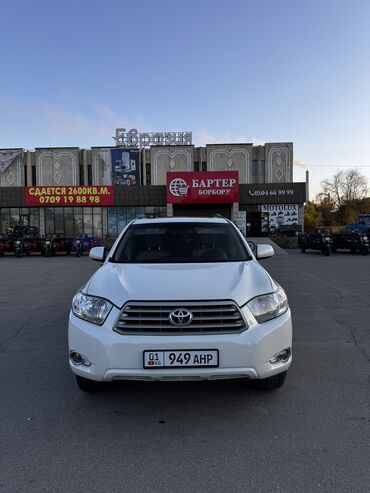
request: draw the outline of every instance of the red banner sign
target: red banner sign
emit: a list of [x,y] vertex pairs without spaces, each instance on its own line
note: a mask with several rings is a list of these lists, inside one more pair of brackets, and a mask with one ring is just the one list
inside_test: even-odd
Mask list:
[[35,186],[33,187],[25,187],[25,198],[26,206],[108,206],[114,205],[114,186],[54,186],[50,187],[46,186]]
[[231,203],[239,201],[239,184],[238,171],[221,171],[217,172],[167,172],[167,202],[174,204],[214,203]]

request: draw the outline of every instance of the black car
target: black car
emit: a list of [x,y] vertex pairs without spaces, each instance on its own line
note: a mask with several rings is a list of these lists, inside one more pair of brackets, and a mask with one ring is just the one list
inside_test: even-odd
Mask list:
[[330,255],[332,242],[331,235],[327,233],[316,232],[309,234],[300,234],[298,237],[298,243],[302,253],[305,253],[307,249],[314,250],[318,250],[322,252],[326,256]]
[[351,232],[349,233],[340,233],[331,235],[333,240],[331,249],[334,254],[338,249],[350,250],[352,254],[358,252],[364,255],[369,255],[369,241],[367,235],[362,235],[356,232]]

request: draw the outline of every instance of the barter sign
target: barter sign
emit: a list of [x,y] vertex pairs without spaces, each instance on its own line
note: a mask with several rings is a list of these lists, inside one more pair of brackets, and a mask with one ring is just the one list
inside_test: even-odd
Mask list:
[[231,203],[239,201],[239,184],[238,171],[222,171],[218,172],[167,172],[167,203],[178,204],[217,203]]

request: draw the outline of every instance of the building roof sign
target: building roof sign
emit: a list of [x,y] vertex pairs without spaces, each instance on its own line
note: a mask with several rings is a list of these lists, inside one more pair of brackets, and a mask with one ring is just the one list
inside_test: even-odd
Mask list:
[[116,128],[116,136],[112,138],[116,141],[116,146],[125,146],[142,147],[160,145],[170,146],[175,145],[192,145],[192,132],[146,132],[140,133],[135,128],[128,131],[124,128]]

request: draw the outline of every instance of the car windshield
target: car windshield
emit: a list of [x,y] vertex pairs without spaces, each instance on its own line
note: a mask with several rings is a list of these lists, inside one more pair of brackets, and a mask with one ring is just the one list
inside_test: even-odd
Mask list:
[[118,263],[191,263],[247,261],[251,259],[246,248],[234,227],[230,223],[184,222],[169,222],[153,224],[132,224],[123,236],[111,260]]

